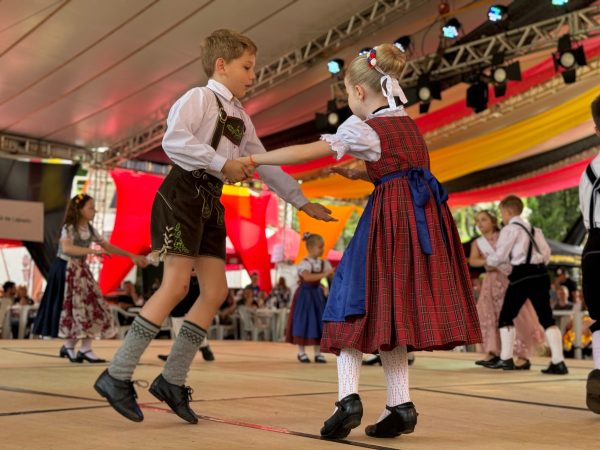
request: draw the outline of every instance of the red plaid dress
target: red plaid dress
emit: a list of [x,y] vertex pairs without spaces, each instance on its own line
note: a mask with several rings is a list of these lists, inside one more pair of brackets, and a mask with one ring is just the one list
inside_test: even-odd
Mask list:
[[[400,345],[406,345],[409,351],[420,350],[451,349],[456,346],[481,342],[481,333],[470,279],[460,239],[447,203],[441,204],[441,218],[433,196],[424,208],[433,252],[429,256],[422,253],[418,238],[414,211],[407,177],[401,177],[381,184],[372,192],[373,202],[366,265],[366,315],[347,317],[345,322],[325,322],[321,344],[322,351],[338,354],[344,348],[354,348],[366,353],[374,353],[381,349],[387,352]],[[412,168],[430,168],[429,157],[425,142],[414,121],[408,117],[391,117],[379,116],[366,122],[379,136],[381,147],[381,158],[375,162],[366,162],[367,172],[374,182],[388,174]],[[445,243],[442,226],[448,239]]]

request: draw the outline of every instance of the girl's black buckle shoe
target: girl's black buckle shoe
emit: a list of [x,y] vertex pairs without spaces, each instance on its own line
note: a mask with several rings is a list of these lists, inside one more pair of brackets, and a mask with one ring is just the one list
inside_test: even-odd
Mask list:
[[342,439],[348,436],[351,430],[359,426],[361,422],[363,411],[362,403],[358,394],[350,394],[334,404],[338,407],[331,417],[325,421],[320,433],[323,438],[332,439]]
[[64,345],[60,348],[59,355],[62,358],[67,358],[71,361],[69,362],[78,363],[82,363],[84,359],[79,356],[79,353],[74,357],[71,356],[67,348]]
[[417,423],[417,418],[418,414],[412,402],[408,402],[392,407],[386,405],[386,409],[391,413],[378,423],[366,427],[365,432],[369,437],[388,438],[396,437],[401,434],[409,434],[413,432]]
[[84,360],[90,363],[104,363],[108,362],[104,359],[98,358],[92,358],[87,355],[87,353],[91,352],[91,349],[90,351],[84,352],[79,351],[77,354],[77,358],[81,358],[79,362],[85,361]]

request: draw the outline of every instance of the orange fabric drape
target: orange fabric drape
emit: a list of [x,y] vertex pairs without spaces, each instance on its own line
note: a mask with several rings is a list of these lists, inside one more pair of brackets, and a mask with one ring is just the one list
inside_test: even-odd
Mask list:
[[[324,204],[322,205],[332,210],[332,216],[338,220],[337,222],[325,222],[314,219],[302,212],[298,212],[299,228],[299,233],[301,237],[306,232],[321,235],[325,241],[324,255],[327,255],[336,243],[352,213],[357,208],[353,205],[349,206],[337,206]],[[300,241],[298,253],[295,263],[298,264],[308,254],[304,242]]]

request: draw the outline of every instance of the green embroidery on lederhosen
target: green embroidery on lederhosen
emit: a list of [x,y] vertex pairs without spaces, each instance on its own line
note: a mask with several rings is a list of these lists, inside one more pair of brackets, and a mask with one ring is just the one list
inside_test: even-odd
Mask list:
[[183,253],[189,254],[190,252],[184,244],[181,237],[182,234],[181,225],[180,223],[177,223],[174,229],[174,236],[173,249],[178,252]]

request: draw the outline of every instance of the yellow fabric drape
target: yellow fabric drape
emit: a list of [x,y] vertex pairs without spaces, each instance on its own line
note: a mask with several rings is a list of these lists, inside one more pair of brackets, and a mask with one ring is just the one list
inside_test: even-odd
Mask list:
[[[354,205],[348,206],[338,206],[323,204],[332,211],[332,216],[338,220],[337,222],[325,222],[314,219],[302,212],[298,212],[299,228],[299,233],[301,237],[306,232],[320,235],[324,238],[325,244],[323,258],[326,258],[327,254],[333,247],[337,241],[351,215],[356,208]],[[306,246],[304,241],[300,241],[298,253],[295,264],[298,264],[307,254]]]
[[[547,111],[500,130],[469,140],[439,149],[430,153],[431,167],[432,173],[442,182],[456,178],[485,168],[492,164],[518,154],[563,132],[579,125],[590,119],[590,105],[594,98],[600,94],[600,85],[577,97]],[[302,190],[307,197],[361,198],[370,194],[373,189],[372,184],[364,181],[352,181],[335,174],[329,177],[303,183]]]

